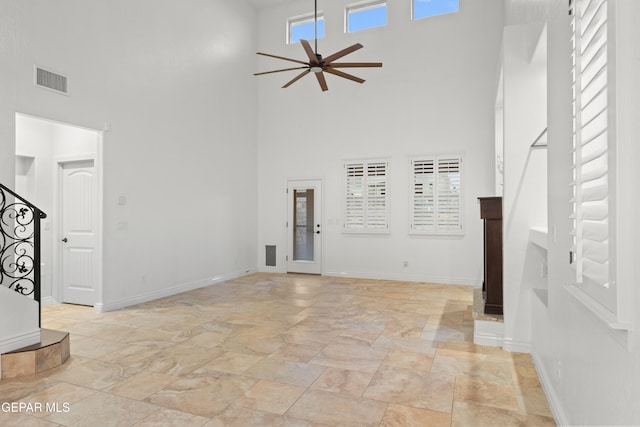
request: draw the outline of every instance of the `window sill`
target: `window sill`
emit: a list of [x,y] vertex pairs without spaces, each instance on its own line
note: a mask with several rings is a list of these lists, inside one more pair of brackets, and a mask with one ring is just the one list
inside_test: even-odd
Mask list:
[[343,230],[342,233],[346,235],[389,235],[391,234],[389,230],[372,231],[356,230]]
[[594,315],[607,325],[610,329],[622,331],[629,331],[633,330],[631,322],[621,320],[613,313],[606,309],[596,302],[576,285],[573,284],[565,286],[566,290]]
[[418,231],[410,230],[408,234],[414,236],[444,236],[442,237],[450,236],[455,237],[464,236],[464,231],[456,232],[452,232],[448,231],[446,232],[424,231]]

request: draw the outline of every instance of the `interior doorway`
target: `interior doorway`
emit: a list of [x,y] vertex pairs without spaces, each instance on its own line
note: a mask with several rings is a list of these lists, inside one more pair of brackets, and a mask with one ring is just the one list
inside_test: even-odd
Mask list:
[[48,215],[41,223],[41,292],[43,304],[66,302],[93,306],[101,302],[102,204],[101,156],[102,146],[102,132],[68,124],[22,114],[16,114],[16,190],[27,195],[27,199]]
[[288,184],[287,193],[288,197],[287,210],[287,238],[288,242],[287,261],[287,271],[292,272],[312,274],[322,274],[322,205],[322,180],[290,180]]

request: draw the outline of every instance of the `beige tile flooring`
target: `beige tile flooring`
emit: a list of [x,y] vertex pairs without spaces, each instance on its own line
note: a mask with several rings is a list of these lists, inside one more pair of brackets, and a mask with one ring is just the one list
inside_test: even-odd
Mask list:
[[5,403],[0,413],[1,426],[255,426],[529,426],[555,425],[530,356],[472,344],[472,291],[470,287],[297,275],[256,274],[114,312],[99,314],[91,308],[69,305],[48,306],[43,309],[43,327],[71,332],[71,358],[65,365],[36,375],[0,381],[0,401],[27,405],[18,413]]

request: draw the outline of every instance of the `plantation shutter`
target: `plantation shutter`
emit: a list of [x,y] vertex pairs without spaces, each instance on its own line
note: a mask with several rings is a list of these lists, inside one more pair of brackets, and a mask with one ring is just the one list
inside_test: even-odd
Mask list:
[[366,228],[372,230],[387,230],[387,178],[386,174],[387,162],[372,162],[367,164],[367,173]]
[[463,230],[462,221],[461,172],[462,157],[458,155],[450,156],[428,157],[413,158],[411,162],[412,178],[410,216],[410,232],[416,234],[428,234],[432,233],[449,234],[461,234]]
[[435,180],[434,159],[413,159],[411,164],[413,179],[411,194],[412,199],[411,204],[411,230],[423,232],[435,232]]
[[460,232],[462,228],[461,216],[460,177],[460,165],[461,161],[460,157],[442,157],[438,158],[437,189],[437,227],[439,232]]
[[583,285],[583,289],[612,311],[615,311],[615,295],[606,291],[611,287],[609,261],[609,192],[608,177],[609,167],[608,96],[607,0],[580,0],[572,2],[572,45],[573,67],[572,71],[573,87],[573,164],[572,199],[573,213],[571,217],[573,225],[572,229],[575,276],[576,283]]
[[346,174],[345,191],[345,229],[352,230],[364,230],[365,226],[365,216],[364,173],[364,163],[350,163],[345,165]]
[[388,207],[387,186],[388,162],[384,160],[374,160],[370,161],[353,161],[345,162],[345,213],[344,230],[354,232],[386,232],[388,228]]

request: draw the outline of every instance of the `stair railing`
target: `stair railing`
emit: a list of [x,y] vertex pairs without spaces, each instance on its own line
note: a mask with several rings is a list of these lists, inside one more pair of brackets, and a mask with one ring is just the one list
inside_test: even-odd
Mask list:
[[[47,216],[44,212],[5,186],[0,183],[0,284],[26,296],[31,296],[41,305],[41,220]],[[39,306],[38,313],[38,325],[41,326],[41,311]]]

